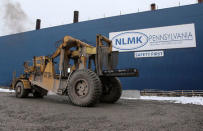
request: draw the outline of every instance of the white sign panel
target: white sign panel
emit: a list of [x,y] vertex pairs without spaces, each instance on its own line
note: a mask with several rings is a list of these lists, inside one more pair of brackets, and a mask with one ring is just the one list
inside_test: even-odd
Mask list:
[[194,24],[186,24],[182,25],[179,25],[162,27],[145,29],[138,30],[134,30],[118,32],[112,32],[108,35],[112,41],[113,47],[113,51],[118,51],[122,52],[131,51],[155,50],[160,49],[183,48],[196,47],[196,43],[195,28]]
[[163,57],[164,55],[164,51],[146,51],[144,52],[136,52],[134,53],[134,57],[137,58],[150,57]]

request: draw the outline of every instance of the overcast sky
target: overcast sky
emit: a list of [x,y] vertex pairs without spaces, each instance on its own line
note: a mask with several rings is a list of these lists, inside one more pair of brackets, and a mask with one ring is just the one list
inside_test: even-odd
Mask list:
[[[122,14],[126,14],[147,11],[150,9],[150,3],[156,3],[159,9],[185,5],[197,3],[197,0],[0,0],[0,21],[1,19],[0,26],[0,36],[10,34],[32,30],[35,28],[35,22],[37,18],[42,19],[42,28],[72,23],[73,19],[73,10],[77,10],[80,12],[79,17],[79,21],[83,21],[101,18],[106,17],[114,16]],[[17,14],[21,13],[21,15]]]

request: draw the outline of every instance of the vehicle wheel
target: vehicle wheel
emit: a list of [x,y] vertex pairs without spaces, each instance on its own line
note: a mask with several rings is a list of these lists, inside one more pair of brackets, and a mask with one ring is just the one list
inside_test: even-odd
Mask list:
[[43,98],[45,96],[43,95],[39,92],[34,92],[33,95],[34,98]]
[[69,81],[68,82],[68,95],[72,103],[79,106],[85,107],[94,106],[99,100],[101,96],[102,92],[101,82],[99,78],[96,73],[90,70],[84,69],[82,70],[78,70],[73,73]]
[[120,81],[117,77],[101,77],[101,79],[103,90],[102,96],[100,100],[102,102],[110,103],[114,103],[119,100],[120,96],[121,98],[122,91],[122,87]]
[[16,86],[15,87],[15,93],[17,98],[24,98],[28,96],[29,92],[28,90],[24,89],[24,86],[22,82],[17,82]]

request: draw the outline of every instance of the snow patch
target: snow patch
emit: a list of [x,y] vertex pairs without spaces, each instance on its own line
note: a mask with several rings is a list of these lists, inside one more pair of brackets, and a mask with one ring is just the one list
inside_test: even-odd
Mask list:
[[139,98],[134,98],[126,97],[122,97],[122,99],[135,100],[153,100],[162,101],[166,101],[175,103],[188,104],[203,105],[203,97],[168,97],[152,96],[142,96]]
[[0,88],[0,92],[14,92],[14,90],[6,89],[4,89]]
[[[3,93],[9,92],[7,93],[12,92],[16,92],[13,90],[0,88],[0,92],[5,92]],[[50,92],[49,90],[48,95],[57,95],[57,94],[51,91]]]
[[58,95],[56,93],[52,91],[48,91],[48,94],[46,95]]
[[[153,100],[162,101],[166,101],[175,103],[188,104],[203,105],[203,97],[168,97],[152,96],[142,96],[139,98],[125,97],[121,97],[121,99],[134,100]],[[0,92],[16,92],[13,90],[0,88]],[[48,95],[55,95],[57,94],[51,91],[50,92],[49,90]]]

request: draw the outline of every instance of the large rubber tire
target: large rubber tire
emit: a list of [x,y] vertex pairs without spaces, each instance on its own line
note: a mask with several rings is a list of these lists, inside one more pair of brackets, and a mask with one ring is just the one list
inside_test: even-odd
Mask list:
[[118,101],[122,94],[122,86],[119,79],[116,77],[101,77],[101,79],[103,90],[102,96],[100,100],[101,102],[110,103],[114,103]]
[[17,98],[23,98],[28,97],[29,91],[25,89],[24,88],[24,84],[20,81],[16,83],[15,88],[15,93]]
[[76,105],[84,107],[88,107],[93,106],[99,102],[102,92],[101,82],[99,78],[96,73],[92,71],[87,69],[82,69],[84,70],[78,70],[73,73],[70,78],[68,82],[68,95],[71,101],[74,105]]

